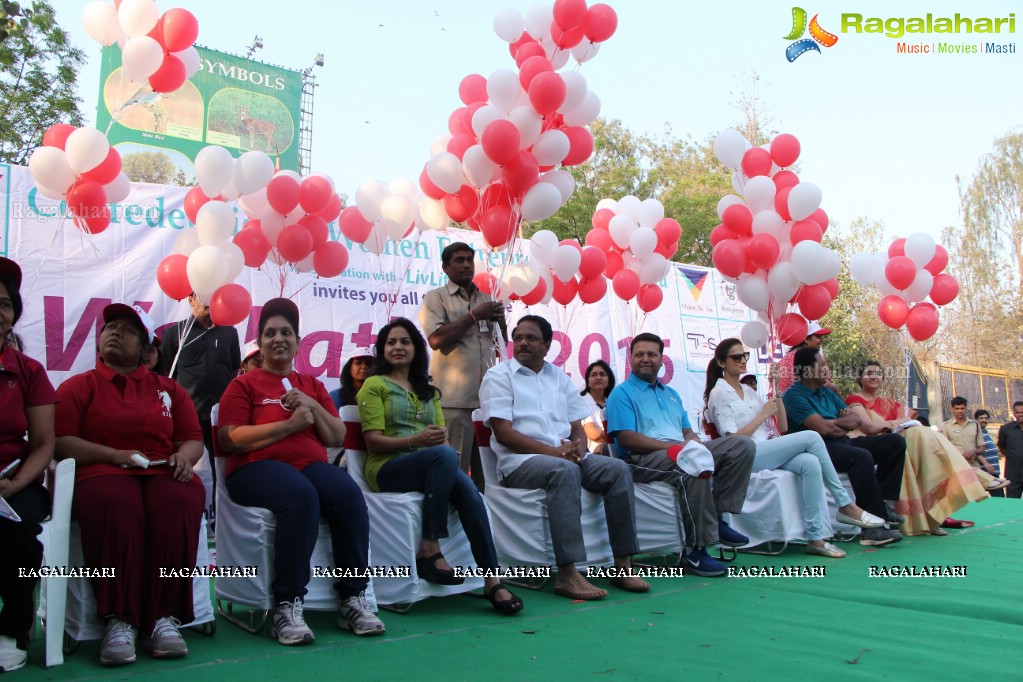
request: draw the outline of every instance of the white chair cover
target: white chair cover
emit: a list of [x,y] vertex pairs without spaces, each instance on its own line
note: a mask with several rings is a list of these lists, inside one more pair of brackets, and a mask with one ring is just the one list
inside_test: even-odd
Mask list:
[[[50,465],[53,472],[51,489],[52,505],[50,518],[41,524],[42,530],[38,538],[43,547],[43,566],[68,566],[71,506],[74,488],[76,462],[72,459],[66,459]],[[63,663],[63,640],[67,598],[67,578],[50,576],[40,580],[40,601],[37,613],[45,621],[45,655],[44,664],[47,668]]]

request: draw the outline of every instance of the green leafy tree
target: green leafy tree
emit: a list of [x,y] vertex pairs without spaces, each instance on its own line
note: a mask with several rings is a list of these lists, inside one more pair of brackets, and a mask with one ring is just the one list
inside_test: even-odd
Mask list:
[[[69,35],[58,25],[53,8],[45,1],[32,2],[30,8],[21,9],[16,3],[4,3],[0,36],[0,161],[24,165],[34,148],[41,144],[43,134],[48,127],[60,121],[81,126],[82,120],[78,106],[81,100],[74,94],[77,71],[84,61],[84,52],[72,45]],[[17,30],[12,30],[12,22],[19,12],[21,17],[15,24]],[[14,14],[11,5],[18,8]]]
[[134,182],[142,182],[158,184],[171,184],[176,177],[176,169],[167,155],[161,152],[138,152],[122,157],[122,170],[129,179]]

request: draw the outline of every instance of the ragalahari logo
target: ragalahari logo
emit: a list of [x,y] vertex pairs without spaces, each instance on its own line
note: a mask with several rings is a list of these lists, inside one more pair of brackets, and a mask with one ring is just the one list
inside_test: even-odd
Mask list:
[[[838,41],[838,37],[822,28],[817,21],[819,15],[815,14],[807,26],[807,12],[799,7],[792,7],[792,31],[783,39],[796,41],[787,47],[785,52],[787,60],[791,63],[808,51],[821,52],[819,45],[826,47],[833,47]],[[811,38],[801,38],[807,29]]]

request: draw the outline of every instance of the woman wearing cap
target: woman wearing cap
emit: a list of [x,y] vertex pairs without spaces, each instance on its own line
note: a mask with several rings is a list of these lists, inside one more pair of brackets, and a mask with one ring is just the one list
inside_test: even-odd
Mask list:
[[91,579],[97,603],[97,617],[107,623],[99,660],[106,666],[135,662],[135,632],[143,634],[143,647],[158,659],[185,656],[188,649],[178,630],[181,623],[194,620],[192,577],[162,577],[161,569],[193,569],[195,561],[206,491],[191,470],[203,453],[202,435],[192,400],[178,383],[149,371],[140,362],[145,345],[155,343],[153,320],[140,308],[113,303],[104,308],[96,368],[67,379],[56,391],[59,401],[56,413],[56,455],[77,460],[72,511],[81,526],[83,556],[87,567],[114,569],[115,577]]
[[340,387],[330,392],[330,397],[339,412],[342,406],[357,405],[356,396],[366,380],[370,375],[370,370],[373,360],[373,354],[369,348],[359,347],[353,353],[342,369],[340,383]]
[[35,612],[34,591],[38,578],[19,576],[19,568],[40,568],[44,551],[37,537],[41,529],[39,524],[49,512],[51,498],[39,479],[53,458],[54,440],[53,420],[56,395],[42,365],[15,349],[8,339],[23,310],[20,288],[22,272],[13,260],[0,257],[0,388],[0,470],[7,473],[0,477],[0,496],[22,520],[18,521],[0,515],[0,599],[4,603],[0,615],[0,671],[7,672],[23,667],[27,659],[25,648]]
[[321,515],[330,526],[335,567],[362,577],[343,577],[334,585],[341,597],[339,626],[360,635],[376,635],[386,630],[366,601],[369,532],[368,513],[360,488],[343,469],[328,464],[326,447],[341,447],[346,430],[324,387],[317,379],[294,371],[293,364],[299,345],[299,310],[291,300],[280,298],[269,300],[261,310],[258,327],[262,366],[234,379],[220,401],[218,441],[223,452],[230,454],[225,482],[232,499],[238,504],[269,509],[276,517],[273,595],[276,607],[271,635],[283,645],[309,644],[316,638],[303,617],[303,602],[310,576],[310,563]]
[[822,348],[824,337],[831,333],[831,329],[823,328],[817,321],[810,321],[807,334],[804,341],[793,347],[783,357],[778,366],[777,395],[780,396],[784,394],[796,379],[793,375],[793,363],[796,351],[804,347],[810,347],[818,350]]
[[736,434],[751,437],[757,443],[753,471],[780,469],[792,472],[799,478],[802,493],[803,519],[808,538],[806,553],[833,558],[843,558],[846,552],[824,539],[830,536],[831,527],[827,520],[828,508],[824,493],[827,488],[838,504],[838,521],[866,528],[881,527],[884,521],[857,506],[840,481],[821,436],[810,430],[779,437],[767,424],[775,416],[781,431],[787,430],[785,409],[779,397],[764,402],[757,393],[740,382],[750,356],[739,339],[729,338],[720,342],[708,366],[706,386],[704,395],[710,420],[722,436]]
[[[482,497],[468,475],[459,469],[459,454],[448,443],[439,390],[429,384],[427,342],[412,322],[404,318],[398,318],[381,329],[376,340],[374,375],[367,380],[358,394],[358,403],[364,437],[369,454],[365,468],[366,481],[377,492],[424,492],[422,537],[416,560],[417,575],[425,581],[455,586],[464,582],[447,562],[440,551],[439,539],[447,537],[448,504],[455,506],[478,567],[499,571],[495,547]],[[507,616],[522,611],[523,601],[503,586],[497,577],[485,577],[483,591],[495,610]]]

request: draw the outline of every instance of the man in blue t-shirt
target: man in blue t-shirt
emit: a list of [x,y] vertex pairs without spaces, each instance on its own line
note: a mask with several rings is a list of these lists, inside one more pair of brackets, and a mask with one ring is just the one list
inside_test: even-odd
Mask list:
[[[984,409],[979,409],[974,413],[974,418],[977,422],[980,428],[983,437],[985,448],[983,456],[990,466],[989,472],[996,478],[1001,478],[1000,467],[999,452],[997,447],[987,430],[988,425],[990,418],[990,413]],[[1005,497],[1004,489],[990,490],[989,488],[988,493],[993,497]]]
[[[790,433],[806,430],[816,431],[823,439],[836,470],[849,476],[858,505],[874,515],[898,523],[902,520],[885,504],[885,500],[897,500],[900,494],[906,450],[905,440],[900,435],[884,434],[849,439],[848,433],[859,428],[860,422],[836,393],[824,387],[827,374],[822,355],[816,349],[805,347],[797,351],[793,363],[793,375],[796,380],[783,396]],[[900,531],[883,528],[863,529],[859,543],[868,546],[879,546],[902,540]]]

